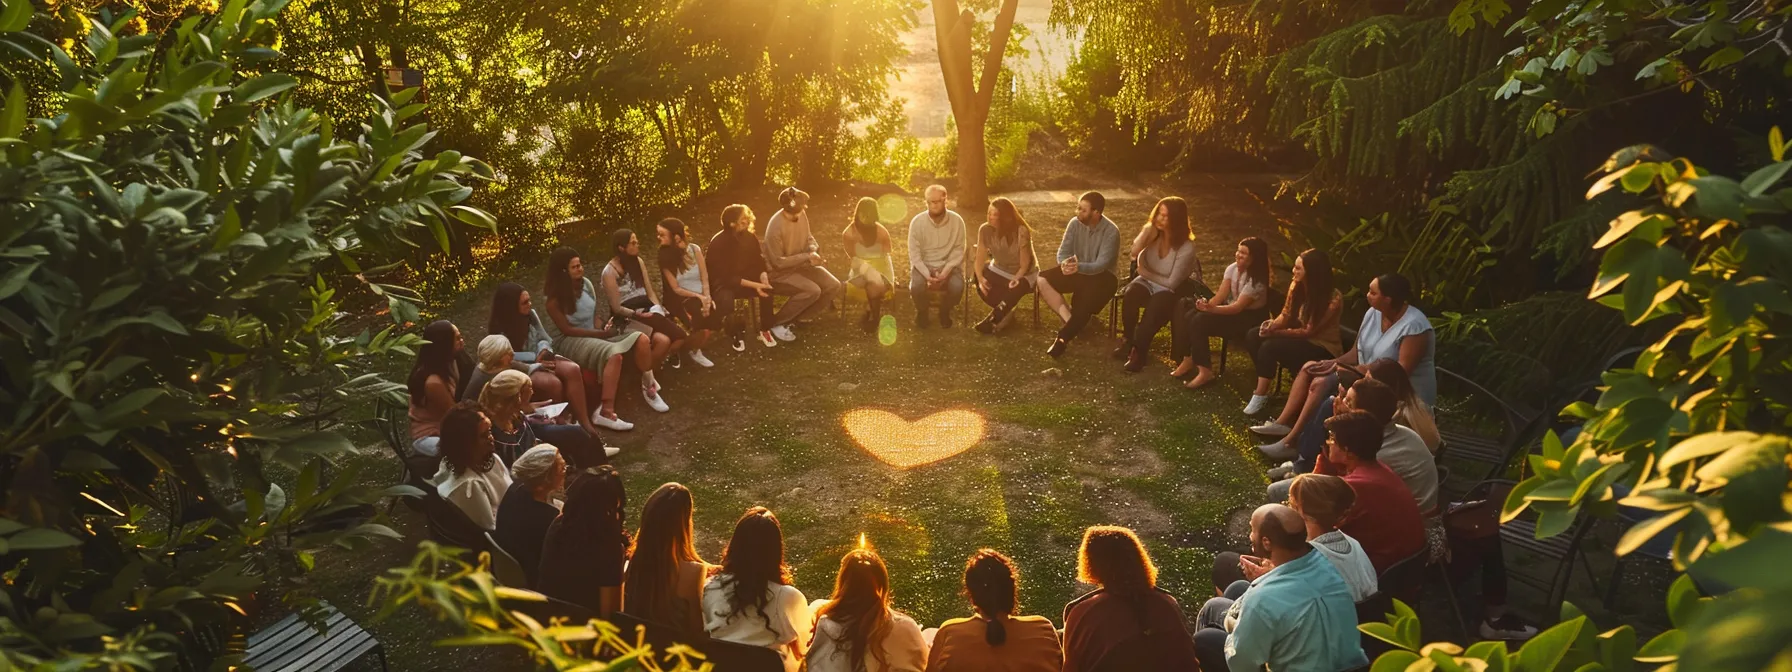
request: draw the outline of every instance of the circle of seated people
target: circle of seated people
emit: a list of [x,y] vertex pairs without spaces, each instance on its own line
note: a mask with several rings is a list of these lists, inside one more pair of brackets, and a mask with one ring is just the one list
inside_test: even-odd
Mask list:
[[[747,349],[748,331],[765,349],[796,341],[798,324],[820,317],[849,285],[867,298],[861,328],[876,332],[898,281],[890,235],[874,199],[859,199],[840,235],[849,257],[845,284],[830,273],[811,226],[808,193],[785,188],[760,237],[751,207],[730,204],[704,249],[683,221],[668,218],[656,226],[659,278],[649,278],[635,233],[618,229],[595,281],[574,248],[554,249],[540,293],[547,320],[524,285],[506,282],[495,291],[485,336],[471,355],[456,324],[431,322],[408,382],[411,449],[437,493],[511,552],[543,591],[607,616],[622,611],[659,627],[775,650],[788,668],[807,658],[812,669],[936,669],[1001,669],[989,660],[1028,660],[1006,669],[1194,669],[1197,657],[1211,669],[1344,669],[1364,663],[1354,628],[1357,608],[1408,588],[1374,584],[1412,559],[1450,563],[1453,577],[1480,567],[1484,580],[1482,636],[1516,639],[1536,633],[1505,610],[1503,555],[1497,534],[1461,539],[1445,528],[1436,461],[1434,334],[1405,277],[1379,274],[1366,287],[1367,310],[1354,333],[1342,329],[1343,299],[1326,252],[1309,248],[1295,257],[1286,294],[1272,297],[1271,250],[1259,237],[1240,240],[1216,287],[1206,285],[1194,250],[1187,203],[1175,196],[1158,201],[1128,247],[1129,279],[1118,280],[1120,235],[1097,191],[1079,197],[1051,267],[1040,269],[1030,226],[1012,200],[995,198],[971,243],[944,187],[933,186],[906,231],[914,328],[949,327],[967,281],[991,311],[973,327],[980,335],[1001,333],[1028,293],[1062,321],[1045,353],[1059,358],[1095,315],[1117,298],[1119,339],[1112,353],[1127,373],[1145,368],[1155,335],[1168,325],[1173,377],[1194,390],[1216,380],[1210,339],[1242,344],[1258,375],[1244,415],[1263,413],[1282,370],[1294,373],[1288,396],[1275,418],[1249,428],[1270,441],[1258,449],[1273,460],[1266,505],[1252,516],[1252,555],[1219,554],[1214,594],[1187,629],[1176,599],[1155,588],[1155,570],[1130,530],[1090,527],[1079,560],[1079,579],[1101,587],[1066,606],[1062,636],[1041,637],[1051,621],[1015,614],[1013,562],[995,551],[979,552],[965,568],[975,615],[926,630],[890,607],[887,569],[872,548],[846,555],[832,597],[811,604],[790,584],[775,516],[760,508],[743,515],[719,567],[707,564],[691,549],[690,494],[672,483],[652,494],[632,541],[623,524],[624,494],[599,431],[631,431],[615,407],[624,372],[638,378],[642,402],[659,413],[671,410],[656,370],[717,365],[702,349],[719,334],[736,353]],[[1279,615],[1303,603],[1316,606],[1298,627]]]

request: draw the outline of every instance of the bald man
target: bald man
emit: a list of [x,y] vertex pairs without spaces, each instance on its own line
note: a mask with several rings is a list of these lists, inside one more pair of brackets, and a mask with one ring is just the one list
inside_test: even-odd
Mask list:
[[[1236,599],[1227,604],[1226,616],[1217,628],[1205,623],[1194,639],[1202,670],[1259,671],[1265,666],[1278,672],[1332,672],[1368,664],[1357,633],[1355,608],[1347,584],[1332,563],[1307,542],[1307,521],[1293,509],[1282,504],[1267,504],[1253,511],[1251,522],[1251,546],[1256,555],[1244,556],[1242,568],[1249,581],[1248,590],[1236,585],[1227,589]],[[1209,605],[1203,605],[1202,614],[1209,614]]]

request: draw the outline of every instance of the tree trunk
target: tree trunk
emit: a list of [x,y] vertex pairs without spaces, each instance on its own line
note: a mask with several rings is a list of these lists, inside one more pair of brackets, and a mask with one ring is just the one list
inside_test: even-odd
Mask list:
[[987,161],[985,135],[986,125],[982,119],[965,119],[957,121],[957,137],[958,207],[967,212],[981,212],[988,206],[987,179]]
[[771,113],[772,97],[768,89],[773,85],[762,69],[751,75],[746,85],[747,99],[744,112],[746,129],[730,178],[731,187],[739,188],[758,188],[766,183],[770,154],[777,126]]
[[990,45],[983,58],[980,76],[973,67],[971,34],[976,18],[972,11],[960,9],[957,0],[933,0],[936,30],[936,42],[942,73],[957,129],[958,207],[974,212],[987,206],[987,159],[985,138],[986,124],[1019,0],[1003,0],[990,33]]

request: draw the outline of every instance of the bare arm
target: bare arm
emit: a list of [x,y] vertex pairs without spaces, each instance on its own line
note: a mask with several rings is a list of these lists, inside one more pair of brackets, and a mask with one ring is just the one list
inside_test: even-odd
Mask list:
[[695,250],[693,262],[698,267],[702,291],[701,296],[706,299],[711,296],[711,289],[708,269],[704,252],[699,248]]
[[975,248],[973,259],[973,272],[978,281],[980,291],[984,291],[988,284],[986,273],[988,262],[988,238],[986,234],[990,229],[980,227],[978,235],[978,243]]
[[619,284],[616,275],[612,270],[614,266],[607,264],[602,275],[602,284],[611,310],[613,314],[625,317],[633,317],[634,311],[624,306],[620,297]]
[[1428,331],[1422,333],[1409,335],[1401,340],[1398,356],[1398,362],[1410,375],[1419,364],[1429,348],[1432,332]]
[[447,383],[439,376],[430,376],[426,381],[423,408],[430,417],[444,417],[455,404],[454,396],[451,392]]
[[[654,289],[654,283],[644,281],[641,283],[646,294],[650,302],[655,305],[663,305],[657,294],[657,290]],[[642,266],[643,278],[645,280],[646,276],[644,264],[638,257],[634,262]]]
[[1341,298],[1334,297],[1323,313],[1317,316],[1306,324],[1296,328],[1282,330],[1281,335],[1293,338],[1311,338],[1322,330],[1328,327],[1335,328],[1341,312]]
[[561,333],[566,336],[571,336],[597,338],[608,338],[613,335],[608,331],[575,326],[570,321],[555,299],[549,298],[547,304],[547,311]]

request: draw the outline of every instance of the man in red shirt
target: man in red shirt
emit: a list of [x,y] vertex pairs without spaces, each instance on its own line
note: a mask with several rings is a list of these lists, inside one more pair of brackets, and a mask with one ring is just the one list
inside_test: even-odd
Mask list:
[[1338,526],[1341,531],[1359,541],[1378,573],[1384,572],[1395,563],[1422,551],[1427,547],[1422,515],[1410,490],[1400,476],[1375,459],[1383,441],[1383,426],[1371,414],[1361,411],[1351,411],[1328,419],[1325,424],[1330,436],[1315,465],[1315,473],[1338,475],[1353,487],[1357,500]]

